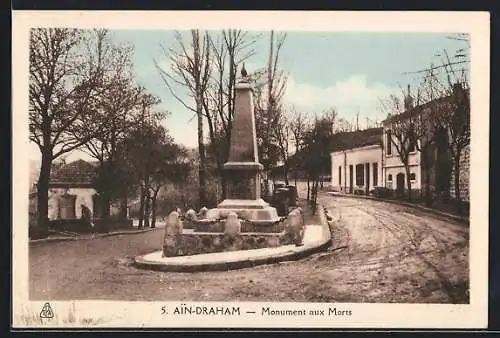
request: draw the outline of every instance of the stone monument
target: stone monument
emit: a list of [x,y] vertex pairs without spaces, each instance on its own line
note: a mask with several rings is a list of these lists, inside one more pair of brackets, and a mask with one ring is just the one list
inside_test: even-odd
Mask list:
[[241,72],[242,77],[235,86],[235,108],[232,124],[228,162],[224,164],[227,186],[227,198],[218,205],[217,209],[212,209],[208,214],[209,218],[223,218],[233,211],[239,218],[250,221],[255,224],[264,226],[276,223],[279,219],[276,209],[272,207],[261,198],[261,173],[263,166],[259,163],[257,145],[253,94],[250,82],[243,65]]

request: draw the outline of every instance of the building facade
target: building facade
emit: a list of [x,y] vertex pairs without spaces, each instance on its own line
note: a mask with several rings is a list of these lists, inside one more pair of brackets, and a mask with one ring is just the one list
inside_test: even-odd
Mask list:
[[[449,109],[449,103],[450,97],[445,97],[420,106],[412,107],[411,100],[406,100],[407,108],[402,114],[392,116],[382,122],[382,127],[334,135],[330,146],[331,156],[331,186],[333,190],[348,193],[356,193],[361,190],[366,194],[376,187],[384,187],[404,194],[408,189],[408,177],[413,192],[411,196],[420,197],[424,192],[428,192],[435,198],[456,198],[455,189],[455,171],[450,151],[451,135],[450,127],[440,126],[437,130],[431,125],[429,112],[436,114],[442,114],[441,109]],[[403,121],[408,118],[415,118],[415,111],[422,124],[423,128],[429,128],[429,132],[421,135],[428,135],[432,140],[421,137],[415,145],[407,143],[410,148],[408,154],[409,176],[398,152],[401,147],[397,140],[405,137],[395,137],[393,128],[399,124],[395,120]],[[459,178],[460,200],[469,202],[470,155],[470,144],[462,150],[459,166]]]
[[[386,187],[402,191],[408,189],[405,167],[398,153],[398,138],[393,137],[394,127],[397,131],[399,126],[405,126],[404,121],[412,121],[397,132],[403,135],[400,131],[411,132],[413,122],[413,130],[417,130],[419,135],[415,145],[409,143],[410,149],[408,157],[411,185],[412,190],[425,191],[436,197],[456,198],[454,176],[455,178],[453,159],[451,153],[452,131],[466,133],[467,123],[469,118],[467,110],[462,110],[464,101],[457,105],[456,95],[469,92],[456,85],[452,94],[414,107],[408,90],[408,95],[405,101],[405,111],[400,114],[392,116],[382,122],[383,128],[384,178]],[[470,152],[470,144],[462,150],[459,162],[459,178],[460,200],[469,202]]]
[[361,190],[366,194],[376,187],[382,186],[382,147],[378,144],[374,144],[361,147],[334,152],[331,153],[332,173],[332,186],[333,190],[349,193],[353,193],[357,190]]
[[331,189],[347,193],[362,193],[367,194],[376,187],[383,186],[382,137],[382,128],[371,128],[369,129],[333,134],[330,145],[331,167]]
[[[389,125],[384,125],[383,132],[383,159],[382,157],[383,177],[384,181],[382,185],[390,189],[401,191],[407,190],[408,186],[405,167],[397,150],[396,146],[397,140],[392,134]],[[421,154],[414,145],[408,155],[408,160],[410,175],[410,179],[411,189],[420,190],[421,188],[422,177]]]
[[[83,160],[78,160],[54,169],[49,182],[48,198],[48,216],[49,220],[64,220],[81,219],[85,208],[93,219],[102,218],[104,214],[103,204],[100,197],[94,185],[97,174],[95,165]],[[34,187],[29,197],[29,208],[31,216],[36,214],[36,187]],[[119,203],[111,203],[110,210],[110,215],[117,216],[121,214],[121,209]]]
[[81,160],[77,160],[61,167],[52,174],[49,184],[49,220],[64,219],[78,219],[82,217],[82,209],[87,208],[93,216],[98,210],[98,195],[94,185],[94,180],[96,176],[96,167],[88,162]]

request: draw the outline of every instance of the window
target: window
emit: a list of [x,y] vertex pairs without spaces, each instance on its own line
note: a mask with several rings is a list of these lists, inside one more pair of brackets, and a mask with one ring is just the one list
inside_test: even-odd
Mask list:
[[414,181],[415,179],[416,181],[416,177],[415,173],[411,173],[410,176],[410,180]]
[[378,163],[373,163],[373,186],[378,186]]
[[389,174],[388,177],[388,181],[392,181],[392,174]]
[[364,184],[364,166],[363,164],[360,164],[356,165],[356,185],[359,186],[363,186]]
[[392,155],[392,135],[391,130],[387,130],[386,134],[387,136],[387,141],[386,139],[387,147],[387,155]]
[[338,178],[339,186],[343,185],[341,183],[341,166],[339,166],[338,169]]

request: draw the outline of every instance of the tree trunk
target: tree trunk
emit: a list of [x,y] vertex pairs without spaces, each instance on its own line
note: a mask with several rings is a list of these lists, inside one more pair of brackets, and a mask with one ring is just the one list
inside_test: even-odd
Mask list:
[[107,220],[110,216],[110,207],[111,203],[109,193],[106,188],[106,190],[102,192],[102,200],[103,206],[102,204],[103,215],[103,219]]
[[410,169],[408,164],[405,164],[406,179],[407,183],[408,197],[408,201],[410,202],[412,201],[411,186]]
[[139,216],[138,214],[139,219],[139,223],[138,228],[142,228],[143,227],[145,203],[145,189],[144,185],[141,184],[140,191],[140,201]]
[[152,217],[151,224],[151,228],[155,228],[156,224],[156,205],[159,188],[154,190],[153,195],[151,199],[151,213]]
[[49,152],[45,153],[42,153],[42,158],[41,165],[37,187],[37,225],[41,233],[46,234],[48,230],[49,221],[48,216],[48,193],[52,162],[52,154]]
[[127,218],[127,210],[128,200],[126,196],[124,197],[122,197],[120,201],[120,218],[125,219]]
[[206,205],[206,163],[205,148],[203,136],[203,121],[202,108],[199,104],[197,117],[198,125],[198,137],[199,159],[199,206],[200,208]]
[[[145,197],[144,216],[144,227],[149,227],[150,225],[150,206],[151,198],[150,191],[148,186],[146,186],[145,193]],[[148,184],[149,186],[149,181]]]
[[310,199],[310,180],[308,176],[307,181],[307,201],[311,200]]
[[315,215],[317,207],[317,197],[319,181],[319,177],[315,177],[314,181],[313,182],[312,195],[311,204],[312,210],[312,214]]
[[284,166],[284,175],[285,183],[288,187],[289,184],[288,176],[289,168],[288,170],[288,165],[285,161]]

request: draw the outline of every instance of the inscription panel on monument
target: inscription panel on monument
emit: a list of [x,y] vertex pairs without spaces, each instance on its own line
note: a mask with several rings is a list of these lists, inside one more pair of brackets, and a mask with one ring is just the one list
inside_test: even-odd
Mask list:
[[250,177],[243,175],[239,175],[239,177],[232,177],[229,182],[228,188],[228,194],[229,198],[234,199],[242,199],[246,200],[251,199],[255,199],[255,177]]

